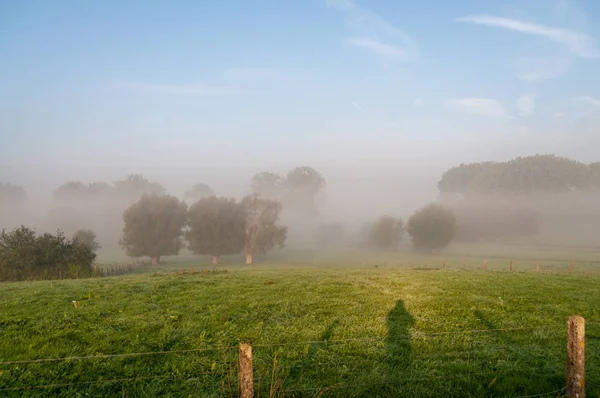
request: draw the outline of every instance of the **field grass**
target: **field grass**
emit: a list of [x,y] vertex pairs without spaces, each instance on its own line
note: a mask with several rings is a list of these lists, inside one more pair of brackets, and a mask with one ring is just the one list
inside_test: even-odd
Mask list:
[[[0,285],[0,396],[121,396],[228,397],[237,395],[237,344],[241,341],[252,341],[257,395],[306,397],[325,396],[485,397],[490,396],[514,397],[550,393],[544,396],[561,396],[564,385],[566,322],[569,315],[580,314],[587,319],[586,365],[588,397],[600,397],[600,277],[528,272],[485,272],[476,270],[477,257],[466,271],[459,265],[472,257],[446,256],[447,270],[406,269],[439,266],[444,256],[416,256],[410,253],[378,254],[349,251],[285,261],[276,255],[268,261],[254,266],[232,265],[238,258],[225,258],[224,265],[213,271],[200,271],[205,260],[196,258],[143,270],[152,273],[88,280],[5,283]],[[60,358],[90,356],[94,358],[28,363],[13,363],[42,358]],[[100,355],[163,352],[158,354],[105,357]],[[509,266],[503,262],[487,266],[498,271]],[[530,270],[534,262],[515,262]],[[25,387],[42,385],[48,387],[31,389]],[[173,272],[184,267],[189,271]]]

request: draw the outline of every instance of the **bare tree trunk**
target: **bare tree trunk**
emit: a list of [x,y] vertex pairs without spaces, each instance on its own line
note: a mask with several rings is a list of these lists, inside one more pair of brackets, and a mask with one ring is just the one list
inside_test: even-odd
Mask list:
[[251,254],[246,253],[245,258],[246,256],[246,264],[253,264],[253,255]]
[[152,265],[156,265],[159,264],[160,260],[160,256],[154,256],[151,258],[152,264]]
[[212,264],[214,265],[218,265],[219,263],[219,255],[213,255],[212,258]]

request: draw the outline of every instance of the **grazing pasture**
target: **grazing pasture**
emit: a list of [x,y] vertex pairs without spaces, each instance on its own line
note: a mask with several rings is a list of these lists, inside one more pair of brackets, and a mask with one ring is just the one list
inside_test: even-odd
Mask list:
[[[237,396],[237,346],[242,340],[253,344],[256,396],[365,396],[476,396],[562,396],[565,387],[566,323],[568,316],[578,314],[586,319],[586,361],[588,397],[600,397],[600,276],[567,273],[569,264],[561,259],[551,262],[559,273],[535,272],[535,259],[515,259],[512,273],[504,256],[488,260],[488,272],[477,268],[481,258],[455,254],[420,256],[407,253],[375,254],[347,250],[341,253],[306,255],[295,261],[273,258],[250,267],[240,266],[237,258],[225,258],[221,267],[202,271],[205,261],[187,257],[188,262],[169,263],[142,269],[147,273],[97,279],[3,283],[0,292],[0,396]],[[590,272],[598,269],[591,254],[575,263]]]

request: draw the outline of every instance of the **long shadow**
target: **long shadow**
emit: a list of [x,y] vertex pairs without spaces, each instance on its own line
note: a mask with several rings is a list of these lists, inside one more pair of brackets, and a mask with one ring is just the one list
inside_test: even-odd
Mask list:
[[413,360],[413,353],[410,330],[415,320],[407,310],[403,302],[399,299],[394,307],[388,314],[387,319],[388,336],[386,343],[386,349],[381,366],[377,373],[381,375],[377,382],[370,386],[350,394],[350,396],[371,397],[397,397],[408,396],[402,390],[399,384],[404,379],[410,377]]
[[403,302],[400,299],[389,313],[387,319],[388,335],[386,353],[386,362],[388,369],[386,377],[399,372],[409,370],[412,362],[412,348],[410,332],[410,328],[415,320],[407,310]]

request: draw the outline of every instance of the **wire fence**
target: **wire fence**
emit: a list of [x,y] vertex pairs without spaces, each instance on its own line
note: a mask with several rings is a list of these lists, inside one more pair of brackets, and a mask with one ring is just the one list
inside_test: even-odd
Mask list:
[[[487,396],[495,395],[521,397],[561,396],[565,391],[566,334],[564,323],[533,326],[462,330],[435,333],[407,330],[395,335],[277,342],[252,344],[254,367],[253,377],[256,392],[262,396],[371,396],[379,392],[409,396],[453,395],[452,391],[476,391]],[[19,395],[29,390],[45,390],[51,395],[60,391],[92,390],[104,395],[140,396],[173,392],[210,392],[226,396],[237,396],[239,392],[238,377],[238,344],[228,344],[209,347],[170,350],[6,360],[0,361],[0,395]],[[600,343],[597,333],[591,333],[587,346],[586,380],[590,393],[600,394]],[[533,331],[546,333],[533,339]],[[598,325],[591,323],[586,326],[593,330]],[[93,360],[103,360],[101,365]]]

